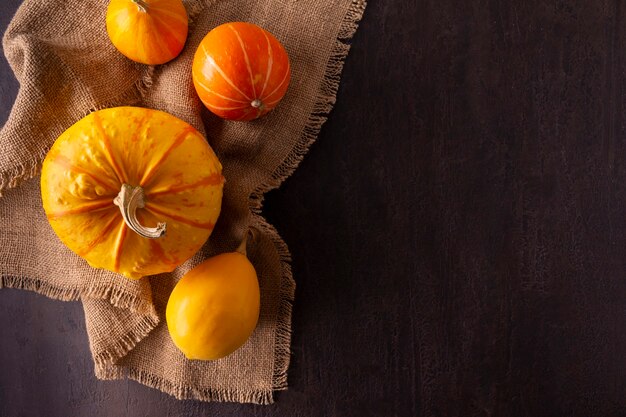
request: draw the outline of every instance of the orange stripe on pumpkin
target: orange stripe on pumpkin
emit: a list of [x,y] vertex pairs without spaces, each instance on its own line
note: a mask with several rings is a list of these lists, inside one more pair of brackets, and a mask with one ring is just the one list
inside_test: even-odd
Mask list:
[[[150,249],[149,253],[150,259],[154,260],[157,262],[166,264],[170,265],[174,267],[179,263],[178,260],[169,257],[168,255],[161,245],[162,240],[158,239],[149,239],[148,242]],[[143,210],[137,212],[137,216],[141,224],[147,225],[148,224],[156,224],[158,221],[154,218],[154,214],[148,212]]]
[[46,213],[48,219],[50,220],[69,215],[81,214],[113,207],[112,199],[107,199],[105,200],[98,200],[87,203],[71,209],[55,211]]
[[[168,23],[163,21],[161,17],[157,15],[150,15],[155,21],[155,26],[159,26],[159,31],[156,31],[157,35],[161,37],[165,42],[169,48],[177,48],[184,43],[186,38],[181,35],[177,36],[177,31],[171,27]],[[167,39],[164,39],[165,35],[173,40],[178,44],[174,45],[170,45],[170,42],[167,42]],[[177,51],[172,51],[173,53]]]
[[114,186],[103,181],[95,174],[85,169],[72,164],[72,162],[62,154],[59,154],[51,161],[77,174],[83,174],[88,176],[97,184],[101,186],[107,190],[112,193],[118,192],[115,187],[119,187],[119,183]]
[[152,197],[152,198],[170,194],[173,194],[193,189],[197,187],[206,186],[213,186],[220,185],[224,183],[224,177],[219,173],[215,173],[198,181],[194,183],[179,186],[175,186],[167,188],[162,190],[150,191],[146,192],[146,197]]
[[169,266],[174,267],[179,263],[177,259],[169,257],[158,241],[153,239],[154,240],[150,240],[150,249],[152,256],[160,262],[164,263]]
[[144,208],[153,214],[158,214],[172,219],[178,222],[194,227],[204,229],[213,229],[215,224],[212,222],[200,222],[189,219],[181,215],[175,214],[162,209],[157,208],[155,205],[148,202]]
[[145,44],[153,47],[151,48],[146,48],[146,51],[151,51],[153,56],[155,60],[159,60],[163,56],[169,55],[174,53],[170,48],[161,32],[157,27],[157,23],[153,16],[149,14],[150,20],[146,19],[145,24],[147,28],[151,31],[152,35]]
[[119,271],[123,246],[127,233],[128,229],[125,223],[122,223],[120,231],[117,239],[115,243],[114,262],[114,270]]
[[105,151],[105,156],[107,160],[113,169],[121,183],[128,183],[128,177],[123,168],[119,165],[115,158],[110,141],[110,138],[103,128],[100,118],[97,113],[92,113],[95,125],[102,137],[106,152]]
[[114,216],[105,226],[97,237],[93,240],[81,251],[77,252],[79,256],[83,257],[86,255],[98,245],[104,241],[108,236],[120,220],[120,217]]
[[167,159],[174,150],[183,143],[189,134],[196,130],[192,126],[188,126],[178,135],[170,146],[161,156],[157,162],[152,165],[144,175],[140,182],[140,186],[144,187],[152,180],[158,169],[165,159]]

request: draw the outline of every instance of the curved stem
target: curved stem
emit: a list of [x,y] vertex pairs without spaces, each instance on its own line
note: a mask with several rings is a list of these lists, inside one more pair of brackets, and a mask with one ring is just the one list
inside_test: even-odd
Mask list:
[[132,0],[137,6],[138,7],[140,11],[145,12],[149,11],[148,10],[149,5],[143,0]]
[[119,194],[113,201],[119,208],[126,225],[132,230],[143,237],[153,239],[158,238],[164,235],[166,231],[166,223],[158,223],[155,228],[146,227],[140,224],[136,216],[136,209],[145,207],[145,202],[143,189],[139,186],[132,186],[128,184],[123,184]]

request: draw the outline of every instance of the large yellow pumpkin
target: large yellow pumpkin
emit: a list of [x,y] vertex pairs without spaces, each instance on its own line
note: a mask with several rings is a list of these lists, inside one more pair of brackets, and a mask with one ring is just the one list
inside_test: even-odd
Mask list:
[[169,272],[194,254],[207,240],[220,213],[223,183],[221,164],[203,136],[189,124],[164,112],[134,107],[120,107],[94,112],[74,124],[57,139],[44,160],[41,177],[42,203],[50,224],[63,243],[94,267],[117,272],[134,279],[147,275]]

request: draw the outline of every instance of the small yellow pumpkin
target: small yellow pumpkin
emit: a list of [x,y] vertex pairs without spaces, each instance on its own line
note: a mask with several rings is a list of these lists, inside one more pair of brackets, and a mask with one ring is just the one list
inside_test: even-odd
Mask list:
[[169,332],[174,343],[188,359],[211,360],[222,358],[233,352],[243,345],[253,332],[257,324],[260,308],[260,291],[255,269],[246,256],[238,252],[220,254],[208,259],[187,273],[177,284],[171,294],[166,307],[166,319]]
[[91,113],[66,130],[56,141],[44,159],[41,176],[42,205],[53,229],[63,243],[94,267],[117,272],[134,279],[170,271],[196,253],[208,238],[220,213],[223,183],[220,162],[203,136],[189,124],[165,112],[135,107],[118,107]]
[[106,26],[109,37],[114,46],[124,55],[130,59],[137,62],[150,65],[156,65],[166,63],[179,55],[185,44],[188,32],[188,17],[184,6],[181,0],[111,0],[108,7],[106,17]]

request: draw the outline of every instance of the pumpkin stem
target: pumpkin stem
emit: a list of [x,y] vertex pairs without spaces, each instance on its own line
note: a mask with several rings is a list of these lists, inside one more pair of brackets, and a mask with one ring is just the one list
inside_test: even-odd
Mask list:
[[123,184],[120,192],[113,202],[119,207],[123,218],[127,226],[142,237],[153,239],[158,238],[164,235],[166,231],[166,223],[158,223],[155,228],[146,227],[140,224],[136,216],[136,209],[145,207],[145,199],[143,189],[139,186],[132,186],[128,184]]
[[263,106],[263,102],[259,99],[254,99],[251,103],[251,105],[253,108],[260,109],[262,110]]
[[148,11],[149,5],[143,0],[132,0],[137,6],[141,12],[145,12],[144,13]]

